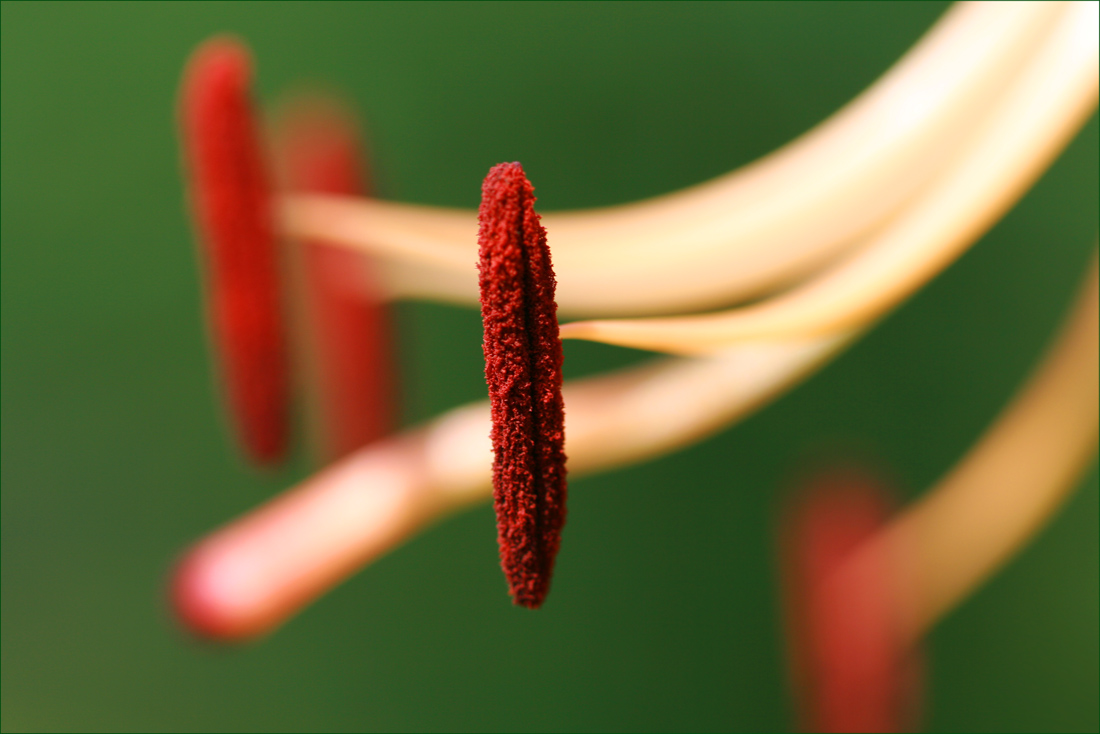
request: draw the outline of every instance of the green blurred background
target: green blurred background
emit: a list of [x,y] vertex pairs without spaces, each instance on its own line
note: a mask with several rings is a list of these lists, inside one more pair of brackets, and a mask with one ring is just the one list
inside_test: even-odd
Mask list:
[[[344,91],[369,124],[380,195],[403,201],[475,207],[483,174],[497,161],[521,160],[538,188],[541,210],[615,204],[696,183],[755,159],[812,126],[863,89],[908,48],[946,8],[940,3],[840,4],[121,4],[2,4],[2,724],[3,730],[769,730],[789,727],[772,554],[775,511],[792,478],[811,461],[855,455],[888,468],[904,497],[920,493],[964,453],[1028,373],[1066,307],[1095,241],[1099,194],[1096,116],[1028,197],[962,260],[825,371],[760,413],[689,450],[621,471],[572,481],[570,515],[550,603],[536,614],[510,606],[496,558],[494,520],[487,504],[447,520],[363,571],[267,640],[231,650],[199,644],[177,629],[164,604],[164,581],[173,559],[193,539],[306,475],[304,455],[275,475],[258,475],[241,464],[228,444],[209,375],[192,238],[182,204],[173,100],[188,51],[213,32],[233,31],[249,41],[258,60],[258,97],[269,103],[291,85],[320,79]],[[928,641],[928,730],[1097,730],[1100,685],[1098,483],[1095,467],[1075,496],[1029,548],[937,628]],[[484,395],[478,318],[474,310],[404,303],[397,309],[407,424]],[[579,343],[566,344],[566,378],[638,361],[643,353]]]

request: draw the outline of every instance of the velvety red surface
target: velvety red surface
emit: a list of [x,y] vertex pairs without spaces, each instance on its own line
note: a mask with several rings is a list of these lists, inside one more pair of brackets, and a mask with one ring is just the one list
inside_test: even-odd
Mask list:
[[534,208],[533,188],[518,163],[503,163],[492,168],[484,182],[479,217],[479,272],[487,379],[492,410],[494,459],[493,484],[502,564],[515,604],[538,608],[547,594],[565,517],[566,491],[561,364],[562,356],[554,297],[555,283],[545,231]]
[[205,273],[208,320],[226,396],[237,434],[249,457],[261,463],[274,463],[285,454],[288,432],[288,364],[281,297],[280,269],[272,222],[271,188],[263,163],[248,93],[251,67],[247,50],[233,39],[219,38],[206,43],[193,54],[183,77],[180,112],[186,167],[189,174],[190,194]]

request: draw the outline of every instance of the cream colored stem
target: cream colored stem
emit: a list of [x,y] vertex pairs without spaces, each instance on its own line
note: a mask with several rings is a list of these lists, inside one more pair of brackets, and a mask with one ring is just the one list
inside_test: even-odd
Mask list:
[[[809,133],[753,165],[685,191],[621,207],[544,216],[558,274],[558,301],[562,313],[629,315],[710,308],[775,289],[809,273],[856,243],[859,237],[899,210],[962,145],[973,125],[1016,74],[1062,10],[1056,3],[964,3],[952,9],[903,60],[855,101]],[[284,202],[285,227],[292,236],[327,240],[367,249],[387,259],[393,295],[476,302],[476,226],[475,213],[398,204],[297,196]]]
[[[211,636],[233,639],[251,637],[273,629],[332,586],[446,512],[489,496],[491,455],[488,405],[482,403],[450,412],[422,428],[367,447],[205,538],[188,553],[177,576],[175,597],[179,613],[190,626]],[[703,360],[668,359],[620,373],[569,384],[565,392],[568,469],[573,474],[596,471],[670,451],[720,427],[754,409],[808,373],[845,345],[847,336],[747,347]]]
[[974,142],[931,185],[873,239],[867,249],[801,287],[757,305],[718,314],[652,319],[578,322],[562,327],[562,338],[578,338],[674,353],[703,353],[724,348],[742,340],[812,334],[853,327],[875,319],[905,299],[959,256],[1019,199],[1089,118],[1096,106],[1099,58],[1097,3],[1078,3],[1064,16],[1035,59],[975,133]]
[[973,591],[1026,544],[1035,535],[1076,486],[1097,452],[1100,368],[1100,302],[1097,262],[1094,256],[1087,283],[1060,336],[1030,381],[966,457],[931,491],[905,511],[877,537],[862,547],[849,564],[851,570],[888,554],[904,563],[899,592],[906,638],[914,641]]

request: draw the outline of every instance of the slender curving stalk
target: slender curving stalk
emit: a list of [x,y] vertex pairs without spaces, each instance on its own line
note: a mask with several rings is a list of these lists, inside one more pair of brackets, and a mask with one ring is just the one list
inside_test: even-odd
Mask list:
[[[862,238],[894,217],[969,141],[992,105],[1011,84],[1068,9],[1057,4],[1001,3],[963,3],[952,9],[906,57],[855,101],[809,133],[762,160],[708,183],[655,199],[607,209],[546,214],[544,223],[554,234],[559,307],[564,314],[631,315],[710,308],[775,290],[815,271],[860,244]],[[295,195],[285,200],[282,210],[285,230],[299,236],[317,237],[374,252],[388,263],[393,295],[476,303],[476,283],[469,271],[470,245],[477,230],[473,212],[422,206]],[[1068,69],[1048,69],[1052,83]]]
[[844,470],[818,476],[799,496],[784,520],[781,549],[791,682],[805,728],[811,731],[905,731],[914,729],[920,698],[921,638],[939,618],[965,598],[1032,537],[1068,495],[1095,455],[1100,414],[1100,271],[1095,253],[1087,278],[1059,336],[1027,384],[980,441],[937,486],[889,520],[889,495],[880,483],[862,471]]
[[1079,478],[1095,459],[1100,422],[1100,270],[1095,252],[1087,276],[1060,334],[1030,379],[981,439],[944,478],[856,553],[843,573],[861,573],[860,568],[885,555],[900,559],[904,584],[896,591],[902,606],[905,638],[916,640],[1018,551],[1043,525],[1077,485]]
[[1094,3],[1078,3],[1066,12],[1016,81],[994,105],[961,151],[907,206],[870,237],[866,249],[826,271],[802,286],[758,304],[722,313],[668,318],[580,322],[563,326],[562,338],[579,338],[653,350],[686,353],[712,351],[744,339],[827,332],[872,321],[908,297],[957,258],[1015,204],[1069,142],[1096,109],[1100,62],[1097,9]]

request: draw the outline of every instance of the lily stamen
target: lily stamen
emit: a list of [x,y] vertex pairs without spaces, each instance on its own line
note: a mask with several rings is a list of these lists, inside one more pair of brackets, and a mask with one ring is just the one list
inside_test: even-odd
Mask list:
[[906,568],[905,637],[912,640],[927,632],[934,623],[971,593],[1027,542],[1064,501],[1095,457],[1100,423],[1098,413],[1100,402],[1100,255],[1094,252],[1085,281],[1058,337],[1027,383],[969,453],[937,484],[863,547],[852,559],[853,572],[875,555],[890,554],[911,560],[912,568]]
[[[954,9],[890,74],[839,115],[772,157],[711,183],[651,201],[604,210],[547,215],[543,221],[553,236],[561,309],[588,315],[666,314],[661,320],[587,322],[566,327],[562,334],[700,356],[672,358],[564,385],[570,472],[596,472],[679,448],[759,408],[822,365],[953,260],[1020,197],[1095,107],[1097,87],[1096,5],[974,5]],[[489,495],[491,471],[490,407],[482,403],[455,409],[424,425],[366,447],[201,541],[186,557],[176,583],[178,606],[189,624],[217,637],[244,638],[272,630],[329,588],[434,520]],[[1058,494],[1094,447],[1096,414],[1064,409],[1068,394],[1084,395],[1081,379],[1095,380],[1095,323],[1091,359],[1055,357],[1067,384],[1028,396],[990,445],[1010,445],[1013,455],[979,445],[975,467],[952,474],[945,485],[960,488],[932,494],[866,543],[866,557],[878,563],[896,535],[917,550],[910,635],[917,636],[971,589],[1037,527]],[[477,302],[472,252],[477,223],[470,212],[295,193],[284,198],[279,212],[285,233],[361,249],[378,256],[389,296]],[[973,496],[992,503],[988,479],[1029,449],[1019,442],[1061,420],[1083,440],[1037,450],[1000,528],[972,547],[959,549],[959,524],[975,522]],[[667,316],[762,295],[767,299],[724,315]],[[968,555],[958,574],[943,570],[952,553]],[[899,112],[888,102],[910,104]]]
[[548,592],[566,513],[566,482],[562,385],[562,345],[559,337],[554,298],[555,281],[545,231],[534,208],[534,190],[519,163],[503,163],[492,168],[483,183],[479,222],[479,279],[484,330],[483,347],[492,418],[494,500],[502,565],[515,603],[532,609],[540,607]]
[[207,277],[208,317],[215,354],[232,420],[239,441],[250,458],[263,465],[279,461],[286,451],[289,431],[289,373],[279,260],[272,220],[272,192],[249,99],[251,64],[246,48],[231,38],[216,38],[195,51],[185,74],[180,110],[186,162],[191,181],[191,199]]
[[[396,381],[391,356],[390,315],[379,285],[380,275],[373,259],[323,241],[298,242],[297,258],[290,258],[299,276],[301,314],[298,347],[306,378],[308,415],[317,454],[327,463],[388,434],[396,424]],[[277,118],[275,152],[287,189],[360,196],[368,193],[354,117],[333,100],[314,94],[285,103]]]

